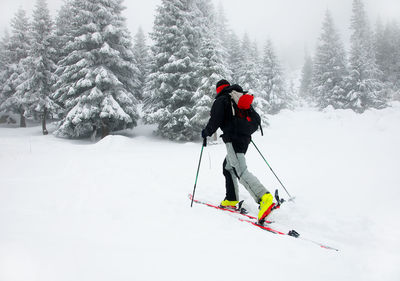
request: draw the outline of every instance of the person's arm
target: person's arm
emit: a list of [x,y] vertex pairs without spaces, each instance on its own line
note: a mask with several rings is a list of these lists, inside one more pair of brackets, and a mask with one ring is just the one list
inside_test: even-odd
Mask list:
[[225,113],[225,99],[223,98],[219,98],[217,99],[216,99],[212,106],[210,114],[211,115],[207,125],[206,126],[202,133],[203,138],[208,136],[212,136],[216,131],[217,129],[223,125]]

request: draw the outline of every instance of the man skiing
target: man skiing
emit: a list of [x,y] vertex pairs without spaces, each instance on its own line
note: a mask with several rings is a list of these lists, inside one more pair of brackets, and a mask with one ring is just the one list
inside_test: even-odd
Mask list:
[[244,112],[238,112],[238,109],[232,98],[232,93],[240,93],[240,95],[247,93],[238,85],[232,85],[226,80],[220,80],[216,86],[217,95],[211,109],[210,116],[207,126],[203,129],[201,134],[204,139],[215,133],[219,127],[223,132],[222,137],[227,149],[227,155],[223,163],[223,173],[226,183],[226,197],[221,203],[221,207],[231,208],[235,208],[239,202],[238,181],[242,184],[259,205],[258,221],[263,221],[269,214],[274,206],[273,197],[269,191],[265,188],[255,176],[248,171],[246,163],[245,155],[251,140],[251,134],[255,132],[260,124],[260,117],[256,111],[249,105],[249,109]]

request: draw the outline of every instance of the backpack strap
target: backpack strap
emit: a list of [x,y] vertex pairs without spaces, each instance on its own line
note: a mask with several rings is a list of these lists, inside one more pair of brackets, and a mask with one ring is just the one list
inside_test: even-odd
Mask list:
[[232,97],[230,101],[231,103],[232,111],[232,115],[235,116],[236,114],[236,107],[235,109],[236,105],[233,100]]
[[[264,136],[263,129],[261,123],[261,117],[260,120],[258,123],[259,128],[261,133],[261,136]],[[256,113],[255,109],[251,106],[251,109],[250,110],[255,112]]]
[[229,93],[233,116],[235,116],[238,109],[238,102],[240,98],[242,95],[243,94],[234,90]]

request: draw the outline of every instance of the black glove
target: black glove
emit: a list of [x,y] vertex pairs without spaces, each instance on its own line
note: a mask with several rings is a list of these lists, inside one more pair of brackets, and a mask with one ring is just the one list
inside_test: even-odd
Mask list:
[[207,136],[206,129],[203,129],[201,133],[201,135],[203,139],[203,146],[206,147],[207,145]]

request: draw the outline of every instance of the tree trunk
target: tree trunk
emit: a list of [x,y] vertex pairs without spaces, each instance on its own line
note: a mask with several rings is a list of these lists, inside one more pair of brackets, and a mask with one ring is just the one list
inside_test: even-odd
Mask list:
[[95,142],[97,133],[97,127],[95,126],[93,126],[93,131],[91,135],[91,141],[94,142]]
[[107,122],[102,121],[102,134],[101,138],[103,139],[105,137],[109,135],[109,128]]
[[48,111],[47,113],[47,108],[45,107],[43,112],[42,121],[42,129],[43,135],[47,135],[48,133],[47,129],[46,128],[46,123],[47,115]]
[[20,127],[26,127],[26,120],[24,114],[24,110],[21,110],[20,115]]

